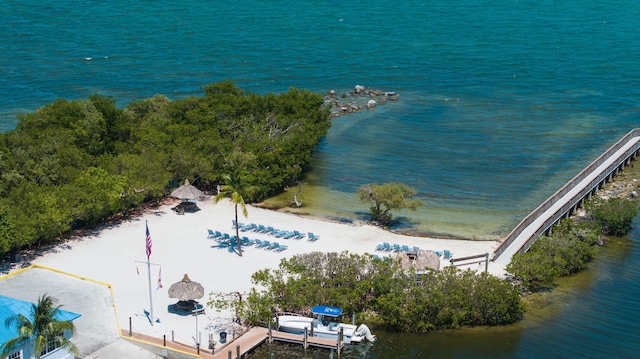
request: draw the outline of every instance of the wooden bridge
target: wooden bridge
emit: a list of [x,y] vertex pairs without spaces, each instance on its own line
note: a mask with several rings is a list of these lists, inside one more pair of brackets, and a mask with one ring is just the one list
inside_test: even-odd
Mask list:
[[528,215],[501,241],[494,251],[492,262],[508,265],[514,255],[526,252],[539,236],[548,234],[552,227],[561,220],[570,216],[582,205],[585,200],[590,198],[634,159],[640,154],[640,128],[636,128],[628,133],[606,151],[560,189],[541,204]]

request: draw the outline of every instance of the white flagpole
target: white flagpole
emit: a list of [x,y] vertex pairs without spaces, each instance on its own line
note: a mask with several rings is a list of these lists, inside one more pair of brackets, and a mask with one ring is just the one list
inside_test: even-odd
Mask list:
[[153,310],[152,294],[151,283],[151,277],[150,266],[151,264],[149,259],[149,257],[147,261],[148,271],[148,277],[149,289],[150,309],[150,317],[151,325],[153,326],[154,319]]
[[[153,309],[152,293],[151,282],[151,276],[150,265],[151,267],[150,259],[150,255],[148,255],[147,263],[148,271],[148,280],[149,290],[150,310],[150,320],[152,327],[153,325],[154,320]],[[147,238],[149,236],[148,231],[148,226],[147,221],[145,221],[147,234]],[[150,239],[146,238],[145,240],[147,241]]]

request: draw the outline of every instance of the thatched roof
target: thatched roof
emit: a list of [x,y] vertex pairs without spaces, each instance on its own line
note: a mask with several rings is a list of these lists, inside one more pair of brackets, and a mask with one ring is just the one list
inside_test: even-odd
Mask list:
[[415,268],[418,271],[422,271],[428,268],[438,270],[440,267],[440,259],[438,255],[434,251],[428,250],[420,250],[417,252],[404,253],[399,253],[394,257],[399,259],[402,266],[405,269]]
[[205,195],[204,193],[194,186],[190,184],[188,179],[186,179],[183,185],[172,191],[171,196],[183,200],[195,200]]
[[168,294],[170,298],[176,298],[182,301],[186,301],[198,299],[202,298],[204,295],[204,290],[203,286],[199,283],[191,281],[187,274],[185,274],[182,280],[173,284],[169,289]]

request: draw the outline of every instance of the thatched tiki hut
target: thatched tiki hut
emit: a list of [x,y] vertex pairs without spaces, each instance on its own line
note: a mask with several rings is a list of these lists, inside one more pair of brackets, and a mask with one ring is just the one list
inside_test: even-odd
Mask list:
[[393,258],[399,260],[403,268],[407,270],[413,268],[419,273],[427,269],[431,269],[438,270],[440,267],[440,259],[438,255],[434,251],[428,250],[419,250],[416,252],[406,252],[398,253]]

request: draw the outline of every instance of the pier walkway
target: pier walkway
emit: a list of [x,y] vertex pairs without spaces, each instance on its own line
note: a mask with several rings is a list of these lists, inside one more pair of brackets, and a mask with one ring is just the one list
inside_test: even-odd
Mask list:
[[[157,338],[139,333],[129,332],[125,330],[121,330],[121,338],[137,345],[155,354],[165,358],[180,359],[226,359],[230,358],[235,359],[242,358],[266,342],[269,342],[269,329],[262,327],[252,327],[251,329],[235,338],[231,338],[229,342],[217,346],[213,352],[209,349],[203,348],[197,348],[190,345],[169,340]],[[345,344],[341,342],[339,347],[337,340],[307,336],[306,345],[319,348],[336,349],[339,353]],[[272,330],[271,335],[272,340],[274,341],[305,345],[304,336]]]
[[497,264],[507,265],[515,254],[526,252],[537,238],[551,230],[552,226],[571,215],[580,207],[584,200],[591,197],[636,157],[640,152],[640,127],[628,133],[555,193],[540,205],[520,222],[498,245],[494,250],[492,261]]

